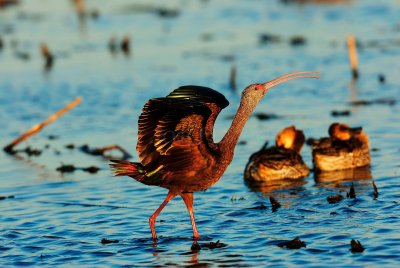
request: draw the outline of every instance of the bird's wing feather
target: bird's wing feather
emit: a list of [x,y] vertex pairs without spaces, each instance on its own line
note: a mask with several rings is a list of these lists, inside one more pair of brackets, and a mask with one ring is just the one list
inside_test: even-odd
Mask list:
[[190,171],[205,165],[207,161],[204,156],[207,145],[203,134],[206,121],[211,112],[207,105],[197,101],[182,99],[156,98],[148,101],[144,107],[142,113],[139,118],[139,125],[137,149],[142,164],[147,167],[147,170],[159,170],[161,166],[164,172],[179,170],[185,170],[185,167],[190,167]]

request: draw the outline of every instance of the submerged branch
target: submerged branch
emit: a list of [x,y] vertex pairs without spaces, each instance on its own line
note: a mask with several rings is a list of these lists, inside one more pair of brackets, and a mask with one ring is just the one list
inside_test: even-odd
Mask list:
[[44,127],[56,120],[62,115],[73,108],[80,103],[82,99],[81,97],[77,97],[77,98],[55,113],[41,123],[34,126],[30,129],[22,134],[16,139],[2,149],[7,153],[12,154],[16,153],[15,152],[14,147],[31,136],[36,134],[41,131]]

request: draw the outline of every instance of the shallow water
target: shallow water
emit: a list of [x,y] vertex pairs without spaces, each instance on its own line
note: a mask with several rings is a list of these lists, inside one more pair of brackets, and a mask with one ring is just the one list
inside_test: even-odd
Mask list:
[[[400,58],[400,3],[396,1],[345,1],[341,4],[320,5],[283,4],[277,1],[168,1],[168,5],[162,1],[110,1],[102,6],[94,1],[86,1],[87,8],[99,10],[99,18],[78,19],[69,1],[32,0],[15,7],[0,10],[0,36],[4,43],[0,53],[0,135],[3,146],[79,95],[84,99],[83,103],[18,147],[30,146],[44,150],[38,157],[0,155],[0,197],[14,196],[0,201],[0,266],[84,266],[91,267],[131,265],[146,266],[271,266],[396,266],[400,263],[399,206],[399,124],[400,78],[398,74]],[[237,147],[234,160],[221,180],[207,191],[195,193],[195,212],[200,235],[200,251],[192,251],[191,226],[184,204],[179,198],[173,199],[158,218],[157,230],[160,237],[157,246],[153,245],[147,219],[165,198],[166,190],[156,187],[148,187],[130,179],[112,177],[108,168],[108,160],[64,148],[68,144],[98,147],[117,143],[132,152],[136,161],[137,120],[144,102],[149,98],[167,95],[172,89],[185,84],[196,84],[212,87],[223,93],[231,103],[220,115],[215,128],[216,141],[223,136],[238,105],[241,89],[252,82],[262,82],[284,73],[298,70],[314,70],[322,72],[321,80],[297,80],[272,89],[255,111],[280,115],[278,119],[261,121],[254,117],[249,120],[240,140],[247,142]],[[249,156],[268,140],[272,142],[280,129],[292,124],[303,130],[307,137],[325,137],[329,123],[343,121],[355,126],[361,125],[369,135],[372,151],[371,173],[362,173],[357,179],[338,181],[331,177],[314,178],[314,173],[300,182],[253,188],[243,182],[243,170]],[[348,33],[355,34],[361,45],[359,50],[360,80],[352,82],[348,65],[345,39]],[[129,58],[121,52],[112,55],[108,49],[108,41],[112,35],[119,40],[127,33],[132,37],[131,52]],[[54,67],[46,73],[38,47],[41,42],[46,42],[56,57]],[[94,165],[102,168],[95,175],[80,171],[62,174],[55,170],[62,163],[85,167]],[[329,204],[326,197],[340,193],[345,196],[353,182],[357,197],[353,199],[346,198],[336,204]],[[305,248],[289,250],[276,245],[296,237],[307,243]],[[238,94],[229,89],[229,72],[233,64],[237,66]],[[388,97],[396,102],[391,105],[376,102],[369,105],[353,106],[350,102],[360,100],[372,101]],[[264,33],[280,35],[278,43],[259,43],[259,36]],[[363,253],[351,253],[350,239],[359,240],[366,249]],[[160,7],[179,11],[175,17],[161,17],[155,10]],[[304,36],[306,44],[292,47],[288,40],[297,35]],[[332,110],[350,110],[349,117],[331,117]],[[272,212],[269,196],[275,197],[283,206]],[[311,165],[311,148],[305,147],[302,153],[307,164]],[[372,178],[378,187],[380,197],[373,199]],[[29,53],[30,60],[22,60],[15,56],[19,52]],[[211,249],[208,244],[219,240],[224,246]],[[387,80],[383,84],[378,81],[378,74],[383,74]],[[119,243],[101,244],[103,237]],[[59,138],[49,140],[49,134]]]

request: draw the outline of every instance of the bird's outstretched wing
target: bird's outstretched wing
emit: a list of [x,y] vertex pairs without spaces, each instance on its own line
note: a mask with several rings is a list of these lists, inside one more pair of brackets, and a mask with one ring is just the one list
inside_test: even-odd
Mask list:
[[207,88],[204,89],[213,91],[218,97],[223,96],[221,100],[216,100],[210,92],[206,91],[201,91],[202,87],[187,86],[178,89],[174,91],[168,96],[164,98],[157,98],[149,100],[145,105],[142,113],[139,118],[139,125],[137,151],[142,164],[146,169],[149,176],[156,173],[166,176],[170,173],[179,174],[179,172],[196,172],[208,166],[213,159],[215,152],[211,149],[205,136],[205,127],[210,116],[214,113],[214,117],[219,113],[220,109],[210,109],[210,103],[225,107],[221,102],[225,99],[222,94]]

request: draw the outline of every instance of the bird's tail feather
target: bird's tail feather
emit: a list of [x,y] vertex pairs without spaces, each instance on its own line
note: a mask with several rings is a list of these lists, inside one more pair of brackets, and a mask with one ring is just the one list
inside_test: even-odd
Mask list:
[[110,165],[112,173],[116,176],[129,176],[139,181],[143,180],[145,175],[143,171],[143,166],[139,163],[132,162],[123,160],[111,160],[112,163]]

